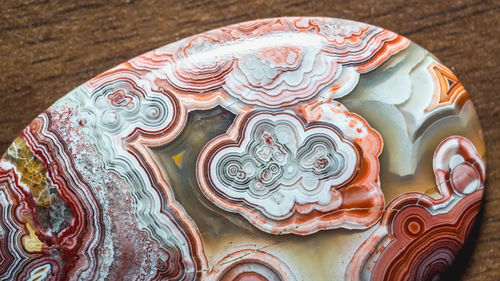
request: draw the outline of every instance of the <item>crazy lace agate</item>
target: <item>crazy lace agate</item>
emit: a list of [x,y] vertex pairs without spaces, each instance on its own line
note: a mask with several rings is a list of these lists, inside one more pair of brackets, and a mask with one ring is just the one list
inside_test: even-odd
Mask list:
[[450,266],[466,241],[478,213],[485,181],[484,146],[481,130],[472,102],[456,76],[429,53],[403,37],[382,28],[345,20],[307,17],[265,19],[233,25],[199,34],[154,50],[115,67],[73,90],[36,118],[11,145],[0,162],[0,280],[288,280],[434,280]]

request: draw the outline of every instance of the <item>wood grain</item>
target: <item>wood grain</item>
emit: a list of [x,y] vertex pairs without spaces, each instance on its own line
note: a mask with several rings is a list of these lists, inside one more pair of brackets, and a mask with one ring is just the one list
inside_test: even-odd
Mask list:
[[116,1],[104,2],[82,1],[4,1],[1,6],[0,28],[0,151],[4,151],[20,131],[38,114],[67,92],[96,75],[128,59],[152,49],[187,36],[224,25],[258,18],[300,15],[338,17],[361,21],[380,26],[404,35],[432,52],[456,73],[465,86],[476,106],[484,131],[488,154],[488,179],[482,217],[473,234],[473,239],[450,273],[450,280],[500,280],[500,95],[496,88],[500,83],[500,2],[475,0],[411,0],[323,1],[301,0],[284,1],[272,0],[245,1],[225,0],[147,1]]

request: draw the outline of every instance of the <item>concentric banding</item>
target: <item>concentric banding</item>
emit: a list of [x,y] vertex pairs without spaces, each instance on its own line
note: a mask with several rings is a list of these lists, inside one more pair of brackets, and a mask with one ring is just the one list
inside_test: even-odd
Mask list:
[[215,269],[209,280],[226,281],[295,281],[296,279],[294,275],[288,266],[276,257],[262,250],[254,249],[245,249],[243,248],[229,254],[223,258],[215,265]]
[[[482,138],[471,101],[455,75],[427,52],[400,35],[371,25],[336,19],[297,17],[258,20],[216,29],[161,47],[117,66],[73,90],[40,115],[16,139],[0,161],[0,279],[5,280],[321,280],[425,280],[435,278],[449,266],[466,241],[477,214],[485,180]],[[432,161],[435,175],[423,175]]]

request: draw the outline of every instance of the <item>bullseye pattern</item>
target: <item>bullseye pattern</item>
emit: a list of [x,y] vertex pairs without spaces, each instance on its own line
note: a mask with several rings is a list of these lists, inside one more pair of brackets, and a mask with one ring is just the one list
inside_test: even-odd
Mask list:
[[[412,193],[403,194],[392,201],[382,219],[380,225],[359,249],[352,258],[345,276],[346,280],[433,280],[448,269],[462,248],[475,221],[480,205],[484,180],[484,164],[474,147],[466,138],[454,136],[446,139],[437,148],[434,157],[434,171],[436,175],[436,183],[441,195],[438,200],[424,194]],[[467,167],[460,171],[468,174],[459,176],[459,180],[467,179],[467,186],[463,189],[464,183],[460,181],[457,189],[450,176],[456,168]]]

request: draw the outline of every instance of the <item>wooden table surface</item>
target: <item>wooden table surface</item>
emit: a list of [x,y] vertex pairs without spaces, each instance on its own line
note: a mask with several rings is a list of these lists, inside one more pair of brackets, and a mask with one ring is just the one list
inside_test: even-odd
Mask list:
[[5,0],[1,2],[0,29],[0,151],[4,151],[20,131],[41,112],[69,91],[94,76],[132,57],[187,36],[225,25],[259,18],[296,15],[337,17],[356,20],[380,26],[404,35],[433,53],[455,72],[468,91],[477,109],[484,131],[488,156],[487,188],[483,208],[479,222],[473,232],[472,239],[452,270],[450,280],[500,280],[500,94],[497,88],[500,82],[500,1],[464,0],[408,0],[324,1],[302,0],[279,1],[271,0],[243,1],[227,0],[145,1],[130,0],[105,2],[85,1],[15,1]]

